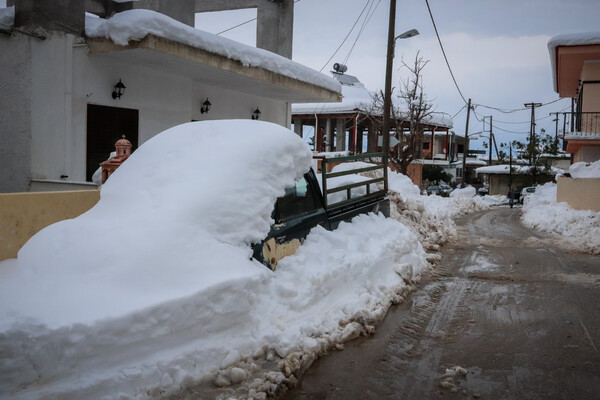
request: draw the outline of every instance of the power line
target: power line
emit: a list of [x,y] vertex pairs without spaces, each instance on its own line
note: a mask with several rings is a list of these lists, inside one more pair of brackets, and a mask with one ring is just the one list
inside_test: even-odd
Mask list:
[[437,38],[441,49],[448,68],[455,85],[461,97],[465,103],[466,104],[468,103],[467,102],[460,89],[457,83],[452,70],[451,68],[444,49],[438,32],[437,27],[434,20],[428,0],[425,0],[431,19]]
[[371,0],[367,0],[367,1],[363,9],[357,18],[352,27],[348,33],[339,46],[328,60],[319,71],[320,73],[327,66],[341,48],[348,38],[356,26],[365,11]]
[[[481,104],[474,104],[477,106],[495,110],[500,112],[509,114],[510,113],[515,113],[513,112],[528,110],[526,107],[514,109],[502,109],[495,107],[485,105]],[[564,99],[559,98],[552,101],[546,103],[542,103],[541,107],[542,106],[544,106],[552,104]]]
[[[254,21],[257,20],[257,16],[253,18],[248,20],[232,27],[216,33],[216,35],[220,35],[227,32]],[[299,2],[301,0],[295,0],[294,3],[295,4]]]
[[356,38],[353,44],[343,62],[346,65],[354,48],[357,42],[365,28],[368,23],[369,23],[377,8],[381,2],[381,0],[378,1],[374,8],[373,9],[374,0],[373,1],[369,7],[369,10],[368,10],[362,25]]

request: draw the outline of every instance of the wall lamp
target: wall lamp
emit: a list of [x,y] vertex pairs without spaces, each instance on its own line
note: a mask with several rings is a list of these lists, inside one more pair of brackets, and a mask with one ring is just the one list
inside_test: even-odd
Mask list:
[[200,110],[201,112],[201,114],[208,113],[208,112],[210,109],[212,104],[211,103],[207,98],[205,102],[203,102]]
[[115,84],[114,89],[112,93],[112,98],[115,99],[119,98],[120,99],[122,95],[123,95],[126,88],[126,86],[122,83],[121,78],[117,84]]
[[252,114],[252,120],[258,120],[261,114],[261,112],[258,107],[257,107],[255,111]]

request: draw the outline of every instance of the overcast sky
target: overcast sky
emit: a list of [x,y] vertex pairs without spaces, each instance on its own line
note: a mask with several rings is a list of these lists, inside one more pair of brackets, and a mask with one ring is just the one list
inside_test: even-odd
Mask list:
[[[558,95],[554,92],[547,43],[550,38],[558,34],[600,30],[600,0],[428,0],[451,66],[459,86],[465,98],[472,98],[473,103],[505,109],[523,108],[523,103],[536,102],[546,103],[558,99]],[[342,62],[348,57],[348,73],[356,76],[371,90],[383,89],[385,78],[385,61],[389,7],[389,0],[299,0],[295,6],[293,59],[319,71],[342,42],[367,4],[367,9],[344,45],[322,72],[328,72],[334,62]],[[399,69],[401,58],[413,62],[417,50],[429,62],[424,71],[425,92],[439,111],[454,115],[463,107],[464,103],[452,81],[436,38],[425,0],[397,0],[396,35],[414,27],[420,31],[419,37],[397,41],[393,86],[398,86],[400,79],[407,76],[406,70]],[[498,143],[514,139],[525,140],[526,134],[511,135],[501,131],[529,132],[530,110],[507,114],[477,106],[476,113],[480,116],[493,115],[495,136]],[[256,10],[240,10],[228,12],[198,15],[196,22],[198,28],[216,33],[256,17]],[[570,100],[566,99],[536,110],[537,131],[544,127],[547,133],[554,133],[555,125],[548,113],[570,109]],[[254,21],[222,35],[254,46],[256,26]],[[463,133],[465,129],[466,112],[462,111],[454,120],[454,131]],[[376,8],[350,53],[367,11]],[[471,114],[469,133],[482,131],[482,124]],[[471,142],[473,148],[481,148],[482,140]]]

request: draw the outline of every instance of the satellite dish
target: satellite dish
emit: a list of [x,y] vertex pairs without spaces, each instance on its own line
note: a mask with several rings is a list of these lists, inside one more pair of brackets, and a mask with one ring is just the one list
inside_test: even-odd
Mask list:
[[342,74],[348,70],[346,69],[348,69],[346,65],[338,63],[335,63],[333,66],[334,70],[339,73]]

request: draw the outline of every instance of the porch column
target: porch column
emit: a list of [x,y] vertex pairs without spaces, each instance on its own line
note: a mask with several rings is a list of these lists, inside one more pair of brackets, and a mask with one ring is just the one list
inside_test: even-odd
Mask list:
[[299,118],[297,118],[293,120],[294,127],[294,131],[301,139],[303,136],[303,129],[302,131],[303,125],[303,120]]
[[326,127],[325,129],[327,142],[325,151],[329,152],[332,151],[333,145],[332,123],[332,119],[327,117],[326,122]]
[[369,153],[373,153],[377,152],[377,131],[375,128],[373,123],[372,122],[368,124],[367,128],[368,132],[367,151]]
[[343,118],[337,118],[336,121],[336,145],[335,150],[338,151],[345,151],[346,149],[345,136],[346,132],[345,127],[345,119]]
[[436,127],[435,129],[435,126],[432,130],[431,135],[430,148],[431,156],[431,160],[434,160],[434,139]]

